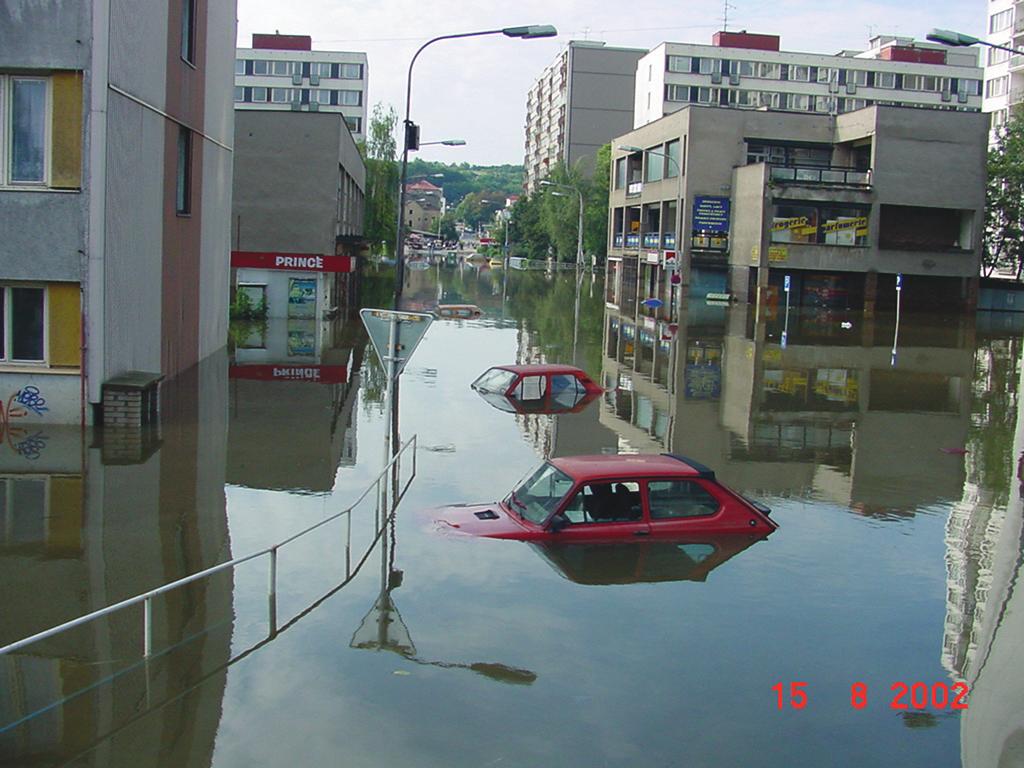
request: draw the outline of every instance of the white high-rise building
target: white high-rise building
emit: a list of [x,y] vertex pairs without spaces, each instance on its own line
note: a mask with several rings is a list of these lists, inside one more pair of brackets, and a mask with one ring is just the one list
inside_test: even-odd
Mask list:
[[[985,47],[983,111],[991,114],[992,138],[993,143],[999,129],[1008,119],[1011,107],[1024,102],[1024,55],[1016,55],[1004,50]],[[1016,48],[1024,48],[1024,6],[1019,7],[1015,0],[989,0],[986,41],[993,44]]]
[[355,141],[364,139],[367,111],[367,57],[365,53],[312,50],[312,39],[307,35],[253,34],[253,48],[239,48],[236,53],[234,101],[236,110],[281,110],[342,113]]

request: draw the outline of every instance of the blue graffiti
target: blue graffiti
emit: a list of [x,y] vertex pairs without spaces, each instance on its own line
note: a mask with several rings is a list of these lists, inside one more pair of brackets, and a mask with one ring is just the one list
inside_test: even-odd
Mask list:
[[13,450],[18,454],[27,459],[32,460],[38,459],[47,445],[48,436],[38,432],[12,445]]
[[41,396],[40,391],[37,387],[29,385],[25,387],[16,393],[13,399],[14,401],[32,411],[38,415],[42,415],[42,413],[49,410],[46,404],[46,400]]

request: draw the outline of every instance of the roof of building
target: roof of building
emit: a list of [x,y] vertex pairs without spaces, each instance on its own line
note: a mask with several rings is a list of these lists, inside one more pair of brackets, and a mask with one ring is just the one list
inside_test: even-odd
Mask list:
[[411,183],[407,183],[406,188],[408,190],[416,190],[435,191],[439,192],[443,189],[435,185],[424,179],[421,179]]

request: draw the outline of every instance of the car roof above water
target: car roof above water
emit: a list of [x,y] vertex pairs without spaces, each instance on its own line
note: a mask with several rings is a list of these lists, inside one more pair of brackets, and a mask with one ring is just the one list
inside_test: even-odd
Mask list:
[[714,478],[713,471],[701,464],[692,460],[667,454],[626,454],[606,455],[602,454],[567,457],[552,459],[551,463],[559,469],[577,480],[602,479],[625,479],[658,476],[680,476]]

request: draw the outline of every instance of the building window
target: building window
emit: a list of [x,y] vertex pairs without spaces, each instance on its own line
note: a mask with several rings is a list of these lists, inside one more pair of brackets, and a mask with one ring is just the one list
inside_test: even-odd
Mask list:
[[244,87],[240,86],[234,86],[234,102],[238,103],[245,101],[245,91]]
[[329,105],[330,103],[330,91],[322,89],[309,89],[309,97],[310,103],[315,103]]
[[1007,28],[1012,24],[1013,18],[1013,8],[997,12],[990,17],[989,32],[992,33],[1000,31]]
[[1000,64],[1008,60],[1010,54],[1007,50],[995,48],[988,48],[988,65],[995,65]]
[[660,181],[663,177],[663,169],[665,162],[663,147],[660,145],[654,147],[649,151],[644,153],[646,157],[646,164],[644,181],[648,182],[653,182]]
[[838,70],[833,68],[825,67],[817,67],[817,77],[816,79],[818,83],[825,83],[838,82]]
[[192,134],[190,130],[184,127],[179,127],[177,150],[176,197],[176,213],[180,215],[188,215],[191,211],[191,197],[190,192],[191,174]]
[[699,70],[700,74],[722,73],[722,59],[703,58],[699,58]]
[[936,92],[948,89],[948,79],[943,77],[938,77],[927,75],[904,74],[903,79],[903,90],[913,91]]
[[293,75],[302,73],[302,64],[298,62],[276,60],[272,62],[272,74],[275,76],[282,76],[289,77]]
[[338,90],[338,104],[345,106],[361,106],[362,102],[362,92],[354,90]]
[[0,76],[0,184],[23,185],[45,184],[47,175],[47,142],[48,81],[44,78]]
[[362,64],[356,64],[342,63],[339,68],[339,77],[343,79],[362,79]]
[[788,70],[788,80],[798,82],[810,82],[810,67],[802,65],[789,65]]
[[257,103],[263,103],[267,101],[268,90],[266,87],[258,86],[251,87],[251,101]]
[[667,58],[667,70],[671,72],[690,73],[692,65],[692,58],[688,56],[677,56],[669,55]]
[[267,75],[269,72],[269,62],[265,60],[253,60],[253,75]]
[[182,0],[181,33],[181,58],[190,64],[195,64],[195,39],[196,35],[195,24],[196,0]]
[[820,244],[834,246],[866,246],[868,242],[868,220],[869,208],[823,203],[786,203],[775,204],[771,229],[771,243],[782,243]]
[[235,75],[245,75],[245,59],[235,59]]
[[958,82],[958,91],[968,96],[980,96],[981,92],[981,81],[976,79],[960,79]]
[[689,96],[690,86],[669,84],[666,87],[666,100],[674,102],[685,102],[689,100]]
[[621,157],[616,160],[615,165],[615,172],[614,189],[618,190],[625,188],[626,178],[626,157]]
[[719,101],[719,88],[714,88],[699,87],[695,89],[696,93],[696,98],[693,98],[693,94],[691,92],[691,100],[701,104],[717,104]]
[[666,143],[665,148],[666,153],[664,178],[676,178],[679,174],[682,168],[682,162],[680,153],[681,141],[677,139]]
[[284,88],[271,88],[270,91],[271,101],[274,103],[289,103],[293,100],[292,89]]
[[854,84],[858,86],[868,86],[868,71],[864,70],[847,70],[846,79],[847,84]]
[[361,133],[361,118],[357,117],[345,116],[344,119],[351,133]]
[[875,88],[894,89],[895,87],[895,73],[891,72],[875,72]]
[[1009,75],[1005,75],[986,81],[986,87],[985,96],[989,98],[1002,96],[1008,94],[1009,80]]
[[27,287],[7,285],[0,287],[0,361],[9,362],[45,362],[45,289],[41,287]]
[[865,108],[867,105],[867,100],[863,99],[849,98],[843,98],[839,100],[839,112],[843,113],[850,112]]
[[814,97],[807,94],[788,94],[787,103],[787,109],[797,111],[810,111],[813,103]]

